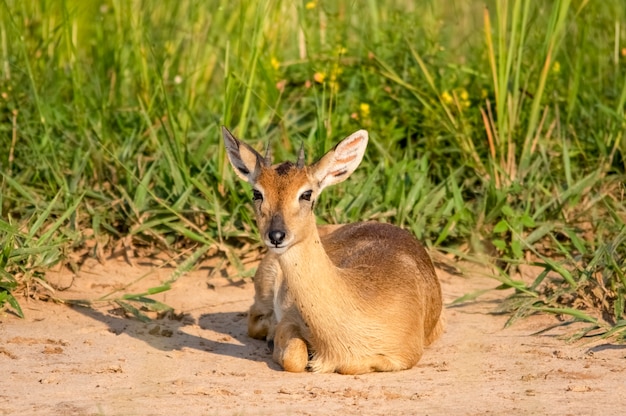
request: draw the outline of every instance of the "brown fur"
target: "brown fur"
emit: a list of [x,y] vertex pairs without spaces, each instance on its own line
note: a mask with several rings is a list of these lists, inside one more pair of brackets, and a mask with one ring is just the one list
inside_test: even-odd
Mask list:
[[[244,154],[233,161],[230,151],[231,162],[239,171],[238,175],[252,183],[263,196],[262,200],[255,201],[255,211],[261,236],[270,249],[260,265],[255,278],[255,301],[250,310],[248,325],[249,335],[258,338],[265,337],[274,341],[274,359],[288,371],[337,372],[347,374],[408,369],[415,365],[421,357],[425,346],[434,341],[442,332],[442,301],[440,285],[430,258],[421,244],[408,232],[392,225],[370,222],[343,225],[326,228],[316,226],[312,206],[314,199],[324,186],[341,181],[355,169],[362,157],[351,149],[364,150],[363,139],[355,134],[342,142],[313,166],[301,168],[294,167],[277,169],[258,163],[252,166],[250,155]],[[251,149],[232,138],[235,142],[227,142],[227,147],[245,152]],[[271,238],[276,227],[285,232],[284,243]],[[306,190],[312,190],[313,196],[309,202],[300,196]]]

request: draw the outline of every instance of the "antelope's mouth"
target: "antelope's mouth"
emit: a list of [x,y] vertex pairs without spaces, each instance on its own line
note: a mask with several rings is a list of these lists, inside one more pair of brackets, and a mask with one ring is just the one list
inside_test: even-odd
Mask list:
[[291,245],[291,241],[287,241],[277,242],[267,239],[266,241],[265,239],[265,244],[271,252],[275,253],[276,254],[281,254],[285,252],[290,246]]

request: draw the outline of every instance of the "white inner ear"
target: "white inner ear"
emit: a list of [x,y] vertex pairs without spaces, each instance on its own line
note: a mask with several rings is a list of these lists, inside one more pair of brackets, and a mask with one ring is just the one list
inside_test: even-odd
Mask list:
[[242,161],[250,172],[254,172],[256,168],[257,164],[257,158],[256,154],[252,153],[247,147],[241,145],[240,150],[240,157]]
[[368,133],[364,130],[359,130],[346,138],[339,143],[321,159],[314,167],[314,176],[318,181],[321,189],[328,186],[342,182],[346,179],[354,172],[361,162],[365,153],[368,141]]
[[260,156],[253,148],[235,138],[229,130],[223,126],[222,129],[222,133],[228,159],[234,169],[235,172],[241,179],[251,183],[256,179],[258,160]]

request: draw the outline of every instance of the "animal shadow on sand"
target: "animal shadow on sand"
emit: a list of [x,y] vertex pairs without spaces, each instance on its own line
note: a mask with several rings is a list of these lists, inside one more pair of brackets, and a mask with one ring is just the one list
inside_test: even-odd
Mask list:
[[120,315],[118,309],[106,310],[74,305],[73,310],[108,326],[109,331],[119,336],[126,335],[142,341],[151,347],[163,351],[170,351],[188,349],[193,349],[212,354],[234,357],[266,363],[269,368],[279,370],[279,366],[272,361],[266,342],[250,338],[247,334],[245,312],[218,312],[202,314],[197,320],[188,315],[167,314],[163,317],[146,322],[130,317]]

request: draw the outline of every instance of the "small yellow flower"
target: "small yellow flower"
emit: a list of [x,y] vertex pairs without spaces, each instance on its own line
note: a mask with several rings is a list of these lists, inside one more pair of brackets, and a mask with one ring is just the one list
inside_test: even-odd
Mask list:
[[324,73],[320,72],[316,72],[313,77],[314,80],[319,83],[323,83],[326,77],[326,76]]
[[310,1],[306,3],[305,8],[308,10],[314,9],[317,5],[317,2],[315,1]]
[[555,61],[552,67],[552,71],[557,74],[560,73],[561,67],[560,68],[560,63],[557,61]]
[[484,99],[488,97],[488,93],[487,89],[483,89],[485,88],[481,89],[481,98]]
[[471,104],[469,100],[469,95],[466,89],[462,88],[458,90],[458,96],[460,99],[460,106],[464,108],[469,108]]
[[362,118],[368,118],[370,114],[370,105],[367,103],[361,103],[359,107],[360,113]]
[[270,63],[273,69],[276,70],[280,67],[280,63],[275,57],[271,57]]
[[448,91],[444,91],[441,95],[441,100],[446,104],[450,104],[453,102],[453,98],[449,92]]

